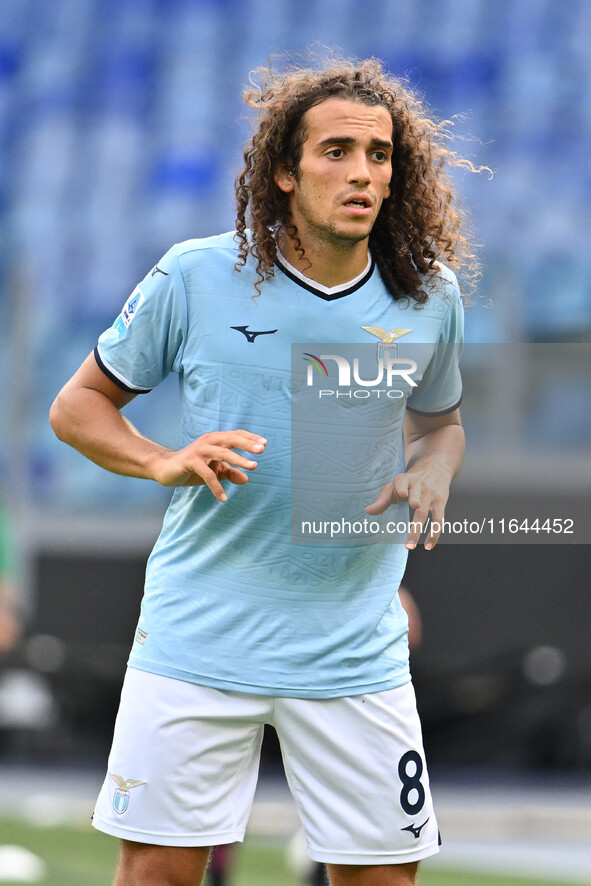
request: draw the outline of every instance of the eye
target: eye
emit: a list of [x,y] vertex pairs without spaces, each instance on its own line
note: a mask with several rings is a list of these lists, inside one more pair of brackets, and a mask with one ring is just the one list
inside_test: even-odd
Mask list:
[[327,152],[326,156],[327,156],[333,159],[338,159],[343,156],[344,156],[344,152],[342,148],[338,147],[334,148]]
[[379,150],[372,152],[371,157],[378,162],[381,163],[387,162],[388,158],[388,154],[382,150]]

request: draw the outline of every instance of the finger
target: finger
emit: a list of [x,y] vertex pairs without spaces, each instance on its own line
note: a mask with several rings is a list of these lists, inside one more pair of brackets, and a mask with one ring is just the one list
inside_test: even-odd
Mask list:
[[443,523],[444,513],[440,506],[435,506],[431,507],[425,506],[416,509],[413,514],[409,535],[405,543],[409,549],[414,549],[418,543],[421,535],[428,525],[428,531],[424,541],[424,546],[427,550],[431,550],[437,543],[440,537]]
[[429,526],[429,531],[424,543],[425,550],[432,550],[436,545],[439,540],[441,533],[441,522],[432,519]]
[[375,501],[365,508],[366,513],[373,515],[378,515],[383,513],[392,503],[392,484],[390,483],[383,487]]
[[397,475],[392,482],[393,489],[397,502],[400,503],[407,501],[409,498],[409,492],[411,481],[410,475],[406,473],[402,473]]
[[414,479],[408,473],[394,479],[399,481],[398,487],[406,492],[406,496],[409,506],[412,510],[413,514],[409,526],[409,532],[404,545],[410,550],[414,550],[418,543],[429,515],[429,510],[428,506],[423,506],[422,495],[422,484]]
[[227,496],[219,480],[226,479],[235,485],[245,485],[248,481],[248,476],[237,468],[225,463],[216,466],[213,462],[214,468],[212,472],[218,481],[217,485],[212,479],[211,483],[206,480],[205,472],[201,475],[194,472],[190,474],[184,485],[190,486],[207,485],[217,498],[221,501],[227,500]]
[[444,509],[440,507],[433,507],[431,514],[431,518],[429,527],[429,531],[424,543],[425,549],[430,550],[436,545],[439,540],[442,533],[444,518]]
[[226,462],[248,470],[252,470],[256,468],[258,463],[255,461],[239,454],[232,449],[220,446],[212,445],[205,445],[201,443],[198,448],[198,458],[207,461]]
[[248,476],[238,469],[226,463],[218,473],[218,478],[222,477],[235,485],[245,485],[248,481]]
[[413,484],[409,484],[407,492],[408,502],[410,507],[415,510],[421,508],[423,501],[423,488],[421,482],[417,482]]
[[[268,442],[266,437],[260,434],[248,431],[244,429],[237,429],[234,431],[230,431],[229,433],[239,435],[243,437],[256,443],[260,443],[264,445]],[[222,433],[227,433],[229,432],[219,432]]]
[[240,429],[238,430],[211,432],[200,437],[198,442],[202,442],[224,447],[230,449],[239,449],[254,453],[258,453],[263,451],[268,441],[265,437]]
[[414,550],[418,543],[428,516],[428,510],[424,509],[417,509],[414,512],[409,525],[409,532],[404,545],[410,550]]
[[408,488],[409,478],[404,474],[400,474],[390,483],[383,487],[376,500],[364,509],[371,515],[379,515],[392,505],[406,503],[408,499]]
[[222,502],[227,501],[227,496],[218,478],[216,471],[204,463],[197,470],[193,469],[188,479],[183,485],[191,486],[198,485],[206,485],[217,499]]

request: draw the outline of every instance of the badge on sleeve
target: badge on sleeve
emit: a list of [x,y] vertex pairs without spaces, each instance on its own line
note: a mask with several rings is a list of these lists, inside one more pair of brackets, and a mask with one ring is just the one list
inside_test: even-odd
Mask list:
[[144,300],[144,296],[138,286],[126,301],[120,314],[114,323],[114,327],[119,337],[123,335],[133,320]]

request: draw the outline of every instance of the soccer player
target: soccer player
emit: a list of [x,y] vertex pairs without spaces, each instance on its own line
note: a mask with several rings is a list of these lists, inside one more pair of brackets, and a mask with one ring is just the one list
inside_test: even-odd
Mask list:
[[[369,516],[411,507],[416,522],[404,544],[292,544],[290,538],[290,345],[297,342],[374,343],[383,337],[433,345],[462,340],[462,304],[452,267],[474,267],[445,167],[462,161],[448,148],[447,133],[428,117],[421,103],[375,60],[361,62],[331,61],[321,69],[259,70],[262,85],[244,93],[259,116],[237,183],[237,231],[176,245],[148,272],[91,354],[57,397],[50,414],[56,435],[108,470],[176,488],[149,562],[141,612],[124,684],[107,775],[95,809],[94,826],[123,840],[115,886],[191,886],[201,883],[211,845],[241,841],[252,802],[263,725],[272,723],[281,743],[287,777],[302,819],[310,857],[326,863],[333,886],[407,886],[414,883],[419,860],[438,851],[438,836],[408,664],[407,619],[397,593],[408,550],[414,548],[429,517],[441,521],[452,480],[462,462],[464,442],[458,409],[462,389],[456,360],[421,367],[419,384],[375,413],[380,432],[406,437],[406,464],[391,464],[383,488],[366,501]],[[181,448],[173,451],[143,436],[120,412],[133,397],[149,392],[170,372],[178,373],[182,400]],[[426,546],[437,544],[438,532],[428,532]]]

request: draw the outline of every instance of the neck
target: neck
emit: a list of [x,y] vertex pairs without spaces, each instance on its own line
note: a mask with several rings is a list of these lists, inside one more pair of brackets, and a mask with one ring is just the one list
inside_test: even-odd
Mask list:
[[281,231],[278,237],[278,243],[281,253],[290,264],[306,277],[313,281],[329,288],[347,283],[362,274],[369,262],[368,239],[354,243],[348,242],[329,248],[325,242],[318,243],[312,239],[302,243],[304,257],[297,250],[294,241]]

